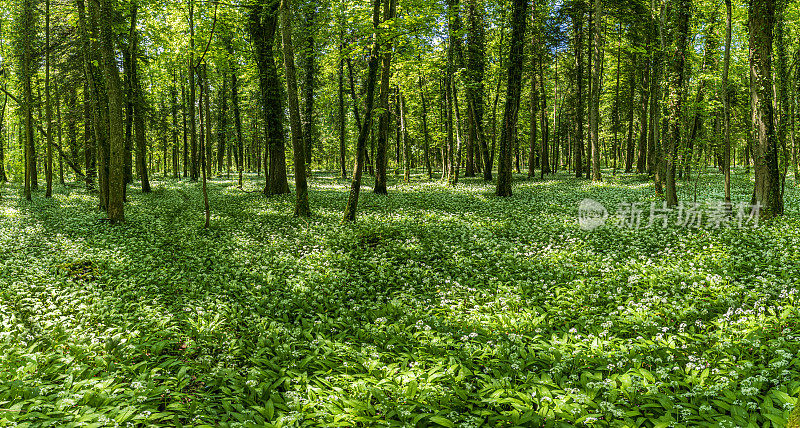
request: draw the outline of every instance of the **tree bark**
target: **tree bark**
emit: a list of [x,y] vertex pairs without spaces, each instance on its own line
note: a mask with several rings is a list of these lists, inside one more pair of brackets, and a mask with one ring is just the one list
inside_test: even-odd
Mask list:
[[249,26],[251,37],[254,47],[259,76],[259,83],[263,113],[265,137],[267,149],[264,158],[265,170],[268,163],[267,181],[264,190],[265,195],[289,194],[288,181],[286,174],[284,131],[284,108],[282,86],[275,63],[273,48],[276,33],[279,4],[277,0],[262,0],[250,10],[249,19]]
[[294,216],[309,217],[311,213],[309,205],[306,175],[306,161],[305,150],[307,146],[303,140],[303,132],[301,121],[298,96],[296,72],[294,60],[294,51],[292,41],[292,11],[291,0],[282,0],[281,11],[281,28],[284,64],[284,69],[287,85],[287,91],[294,162],[296,197]]
[[51,90],[50,84],[51,78],[51,55],[50,32],[50,0],[45,0],[45,88],[46,118],[46,139],[47,143],[46,150],[46,163],[45,167],[46,183],[46,190],[45,197],[48,198],[52,197],[53,176],[53,165],[52,148],[53,144],[52,127],[52,113]]
[[512,12],[512,33],[508,67],[508,80],[503,125],[500,142],[499,164],[497,189],[496,196],[507,197],[512,196],[512,164],[513,146],[515,141],[516,129],[520,100],[522,71],[524,58],[523,54],[526,25],[527,0],[514,0]]
[[[375,160],[375,182],[373,192],[376,194],[384,195],[388,194],[387,185],[387,147],[389,136],[389,124],[390,120],[389,105],[390,84],[392,53],[392,42],[387,42],[383,53],[381,74],[380,95],[380,103],[381,115],[379,119],[379,129],[377,141]],[[396,0],[385,0],[384,9],[384,22],[393,20],[396,12]]]
[[365,159],[366,145],[366,141],[371,127],[375,87],[375,83],[377,75],[378,63],[380,54],[379,50],[378,29],[380,22],[380,0],[373,0],[373,43],[371,49],[368,65],[368,73],[366,83],[366,98],[364,110],[365,116],[359,132],[356,149],[357,155],[347,204],[345,207],[343,219],[346,222],[354,222],[356,218],[356,214]]
[[131,88],[134,96],[133,105],[134,126],[136,147],[136,162],[143,193],[150,193],[151,191],[146,160],[147,153],[145,115],[145,106],[143,90],[138,74],[138,57],[139,53],[138,42],[137,18],[138,8],[138,1],[133,1],[131,5],[131,24],[129,42],[130,54],[130,66]]
[[[109,152],[108,171],[108,219],[113,223],[124,222],[124,191],[125,186],[123,173],[124,163],[124,137],[122,108],[123,102],[121,83],[116,58],[114,44],[114,35],[111,21],[107,19],[100,19],[100,46],[103,72],[106,84],[106,91],[108,95],[108,148]],[[115,9],[114,0],[90,0],[98,3],[100,16],[111,17]]]
[[724,114],[724,147],[723,162],[724,184],[724,199],[726,203],[731,203],[731,150],[730,107],[729,80],[730,57],[732,33],[732,0],[725,0],[726,10],[726,25],[724,59],[722,77],[722,93]]
[[594,22],[593,33],[593,58],[592,83],[591,94],[592,102],[590,108],[590,128],[592,163],[592,181],[601,181],[600,164],[599,116],[600,94],[602,90],[602,75],[603,49],[602,31],[603,19],[603,8],[601,0],[595,0]]
[[784,210],[783,200],[780,190],[780,177],[778,163],[777,137],[775,132],[774,111],[772,99],[773,84],[772,71],[772,50],[775,15],[775,3],[769,0],[751,0],[749,6],[750,65],[751,87],[754,127],[757,136],[754,150],[755,176],[754,202],[761,205],[761,216],[767,218],[782,215]]

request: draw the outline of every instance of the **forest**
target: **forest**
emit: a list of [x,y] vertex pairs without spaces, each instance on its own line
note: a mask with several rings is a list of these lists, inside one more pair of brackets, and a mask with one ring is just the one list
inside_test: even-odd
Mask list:
[[800,0],[177,0],[0,0],[0,427],[749,427],[800,428],[800,128]]

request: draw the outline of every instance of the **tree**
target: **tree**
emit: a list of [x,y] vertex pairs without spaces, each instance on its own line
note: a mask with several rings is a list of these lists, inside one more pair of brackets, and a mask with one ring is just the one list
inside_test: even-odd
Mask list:
[[603,36],[602,32],[603,22],[603,8],[601,0],[595,0],[593,35],[593,61],[591,93],[590,116],[589,120],[591,144],[592,181],[601,181],[600,164],[600,142],[599,138],[600,102],[600,94],[602,90],[601,84],[603,60]]
[[722,92],[724,115],[724,153],[723,162],[724,184],[724,199],[726,203],[731,203],[731,152],[730,105],[729,75],[732,32],[732,7],[731,0],[725,0],[726,10],[726,28],[723,69],[722,76]]
[[[108,173],[108,219],[113,223],[124,221],[124,184],[123,169],[124,143],[122,107],[123,101],[120,78],[116,59],[113,28],[111,19],[100,19],[100,49],[102,61],[102,66],[108,100],[108,144],[109,150]],[[107,17],[116,15],[114,0],[91,0],[91,4],[99,3],[97,6],[101,15]]]
[[45,47],[45,94],[46,116],[46,138],[47,142],[46,149],[46,163],[45,167],[46,183],[46,189],[45,198],[52,197],[53,165],[52,151],[53,141],[53,129],[51,91],[51,56],[50,25],[51,14],[50,7],[51,3],[50,0],[45,0],[45,32],[46,36]]
[[511,31],[511,49],[509,54],[508,81],[503,126],[501,133],[498,171],[497,196],[508,197],[512,195],[512,158],[515,139],[521,91],[522,72],[524,57],[523,53],[526,25],[527,0],[513,0]]
[[302,28],[304,36],[304,42],[303,51],[301,56],[303,65],[304,81],[302,93],[303,97],[303,110],[302,119],[305,160],[306,164],[310,166],[312,158],[312,147],[315,147],[316,130],[315,113],[315,103],[316,83],[318,70],[317,59],[316,42],[315,38],[318,12],[317,11],[318,2],[311,0],[306,0],[302,3],[303,15],[304,18]]
[[133,114],[136,148],[136,162],[143,193],[148,193],[151,191],[146,160],[147,153],[145,115],[145,103],[143,91],[138,72],[138,61],[139,55],[137,22],[138,6],[138,0],[134,0],[131,4],[131,24],[129,40],[130,58],[130,81],[133,97]]
[[288,182],[286,174],[284,133],[284,114],[282,86],[274,59],[273,46],[275,42],[279,5],[279,0],[260,0],[251,7],[249,14],[249,29],[254,47],[256,61],[258,68],[259,85],[263,114],[266,148],[263,164],[268,165],[267,181],[264,190],[265,195],[289,194]]
[[584,97],[583,93],[584,89],[583,38],[583,0],[577,2],[573,2],[572,21],[574,52],[575,50],[575,75],[574,79],[576,82],[576,124],[577,130],[576,134],[574,151],[575,155],[575,170],[577,178],[582,178],[584,169],[582,156],[584,152]]
[[361,125],[359,132],[356,148],[356,160],[350,189],[347,204],[344,211],[344,222],[355,222],[360,189],[366,154],[366,142],[371,126],[373,110],[375,86],[380,52],[378,36],[378,28],[380,24],[380,0],[373,0],[372,27],[373,25],[373,40],[368,63],[368,72],[366,82],[366,97],[364,109],[364,121]]
[[[492,180],[492,160],[485,132],[484,115],[485,108],[484,101],[485,91],[484,82],[486,62],[485,53],[486,46],[485,39],[485,8],[483,0],[467,0],[466,19],[468,28],[467,35],[466,93],[467,101],[469,124],[481,151],[481,158],[483,162],[483,177],[486,182]],[[424,123],[426,132],[427,139],[427,123]]]
[[191,181],[198,181],[197,145],[196,112],[196,86],[195,79],[196,67],[194,63],[195,46],[194,5],[194,0],[188,0],[189,6],[189,24],[190,30],[188,64],[188,74],[189,96],[187,105],[188,109],[187,113],[188,117],[190,133],[191,160],[190,177]]
[[678,205],[676,186],[676,171],[678,143],[680,139],[681,116],[685,94],[685,65],[688,52],[688,33],[691,4],[689,0],[676,0],[670,4],[674,4],[675,22],[675,40],[671,60],[671,65],[669,85],[669,138],[666,149],[666,202],[669,207]]
[[304,142],[299,107],[296,73],[294,59],[294,53],[292,41],[292,17],[291,0],[282,0],[281,11],[281,27],[284,63],[285,77],[286,77],[291,133],[293,149],[296,191],[295,216],[307,217],[311,215],[308,198],[308,192],[306,178],[306,159],[304,151],[307,146]]
[[23,0],[16,16],[16,26],[18,37],[16,45],[19,59],[19,74],[22,81],[23,99],[22,112],[24,123],[25,170],[24,175],[24,196],[28,201],[32,199],[31,191],[33,187],[32,178],[35,174],[34,129],[32,108],[33,104],[32,77],[34,70],[34,54],[36,31],[36,15],[33,0]]
[[[380,108],[379,127],[375,159],[375,182],[373,190],[375,194],[385,195],[388,194],[386,180],[387,160],[387,145],[389,133],[389,100],[392,53],[392,45],[391,41],[387,41],[383,53],[381,73],[380,96]],[[396,6],[396,0],[385,0],[384,11],[384,22],[390,22],[395,18]]]
[[774,112],[772,96],[773,88],[772,61],[773,34],[775,19],[775,3],[770,0],[749,0],[749,21],[750,73],[751,81],[750,90],[752,103],[754,126],[756,134],[754,152],[755,185],[752,203],[761,205],[761,215],[766,218],[783,214],[784,209],[780,186],[780,177],[778,163],[777,135],[775,131]]

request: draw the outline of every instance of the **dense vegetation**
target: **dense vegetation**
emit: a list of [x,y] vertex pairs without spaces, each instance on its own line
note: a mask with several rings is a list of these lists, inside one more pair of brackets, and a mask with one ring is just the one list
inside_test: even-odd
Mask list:
[[[392,196],[364,195],[361,220],[354,226],[339,225],[348,182],[328,176],[315,176],[309,196],[316,215],[310,220],[290,217],[292,197],[265,198],[236,190],[234,181],[215,180],[208,191],[215,210],[212,229],[203,229],[201,186],[157,180],[150,195],[132,191],[125,225],[98,224],[94,196],[81,188],[56,186],[53,199],[35,199],[32,205],[13,197],[0,201],[1,317],[0,426],[85,423],[89,426],[263,426],[267,424],[331,426],[536,426],[784,426],[796,392],[800,333],[797,279],[800,275],[798,186],[787,185],[789,215],[743,234],[737,229],[598,229],[589,233],[577,227],[576,206],[587,196],[611,206],[619,201],[653,202],[653,185],[635,176],[610,178],[598,186],[559,173],[556,180],[519,182],[515,197],[498,199],[481,179],[468,179],[455,188],[414,178],[411,185],[392,185]],[[746,197],[752,184],[742,171],[735,171],[734,197]],[[719,199],[722,190],[701,193],[701,199]],[[260,187],[260,180],[247,176],[245,189]]]
[[797,116],[800,97],[800,2],[791,0],[553,0],[321,0],[0,0],[0,349],[0,426],[707,426],[800,427],[797,286],[800,273]]

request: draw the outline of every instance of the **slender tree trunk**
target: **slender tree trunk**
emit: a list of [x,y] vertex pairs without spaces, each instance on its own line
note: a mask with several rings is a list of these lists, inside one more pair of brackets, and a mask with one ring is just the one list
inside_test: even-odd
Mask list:
[[729,80],[730,57],[732,33],[732,0],[725,0],[726,10],[726,28],[724,58],[722,78],[722,93],[724,113],[724,152],[723,159],[724,181],[724,199],[726,203],[731,203],[731,150],[730,107]]
[[676,25],[675,30],[675,45],[671,60],[671,72],[669,86],[670,113],[669,118],[669,133],[666,151],[666,202],[669,207],[678,205],[676,186],[676,166],[678,157],[677,151],[680,138],[681,117],[685,92],[685,65],[688,52],[688,35],[691,4],[689,0],[675,0]]
[[[382,113],[379,119],[379,128],[376,151],[375,162],[375,182],[373,192],[376,194],[384,195],[388,194],[386,180],[387,160],[387,147],[389,136],[389,124],[390,120],[389,105],[390,80],[391,74],[392,46],[392,42],[387,42],[387,46],[384,49],[382,61],[380,92],[380,105]],[[396,0],[385,0],[384,11],[384,21],[389,21],[394,19],[396,10]]]
[[380,0],[373,0],[373,42],[368,64],[368,73],[366,83],[366,98],[364,110],[365,116],[359,132],[356,149],[357,154],[355,167],[347,204],[345,208],[343,220],[346,222],[355,222],[357,209],[366,151],[366,141],[371,127],[375,87],[375,83],[377,75],[378,63],[380,54],[379,50],[378,29],[380,22]]
[[401,91],[399,95],[400,109],[401,133],[403,149],[404,180],[405,184],[410,182],[411,161],[411,149],[408,137],[407,122],[406,124],[405,97]]
[[199,139],[199,147],[200,165],[202,180],[202,191],[204,203],[205,221],[204,226],[207,230],[210,226],[210,207],[207,190],[207,170],[206,165],[207,159],[205,147],[207,143],[206,138],[208,134],[205,128],[209,125],[206,123],[207,115],[203,108],[208,101],[207,85],[206,64],[203,63],[198,66],[199,86],[198,102],[199,112],[199,124],[200,128]]
[[[625,173],[632,173],[634,160],[635,146],[633,135],[634,127],[635,94],[637,77],[636,76],[636,68],[632,65],[636,64],[634,58],[631,58],[631,68],[629,72],[628,118],[628,131],[626,147],[625,164]],[[644,131],[644,127],[642,127],[642,131]]]
[[546,86],[544,78],[544,54],[540,52],[536,55],[539,57],[538,62],[538,72],[534,78],[537,78],[539,81],[538,85],[541,91],[541,95],[540,99],[541,105],[538,111],[541,124],[541,137],[542,135],[540,160],[541,164],[541,178],[543,179],[545,174],[552,174],[550,155],[549,136],[549,124],[547,114],[548,109],[547,105]]
[[422,112],[422,122],[424,138],[424,142],[423,153],[425,165],[428,175],[428,179],[432,181],[433,175],[430,157],[430,138],[428,126],[428,110],[425,95],[425,84],[422,76],[419,76],[419,82]]
[[638,147],[636,171],[639,175],[647,172],[648,152],[648,124],[650,97],[649,74],[649,61],[643,59],[642,63],[643,67],[641,71],[640,100],[641,103],[639,120],[640,124],[640,131]]
[[20,35],[20,42],[22,49],[21,62],[20,66],[24,103],[22,107],[22,113],[24,121],[25,155],[24,196],[29,202],[32,198],[31,192],[33,187],[32,177],[35,173],[34,160],[35,155],[33,150],[34,144],[33,103],[32,76],[34,72],[33,64],[34,60],[34,43],[36,35],[36,22],[35,7],[32,0],[23,0],[18,19],[18,27],[23,30]]
[[244,153],[244,142],[242,134],[242,127],[238,87],[238,69],[234,66],[231,71],[232,100],[234,116],[234,121],[236,136],[236,144],[237,142],[236,152],[238,155],[236,159],[238,175],[238,187],[241,189],[243,185]]
[[227,140],[228,116],[228,84],[227,73],[223,71],[220,74],[222,82],[222,87],[219,93],[219,102],[217,128],[217,170],[220,175],[222,173],[226,153],[228,156],[228,165],[230,165],[230,152]]
[[[529,147],[528,172],[528,178],[535,178],[535,172],[537,148],[536,144],[537,136],[538,110],[540,105],[537,73],[536,72],[539,55],[532,51],[531,60],[531,69],[532,71],[530,79],[530,124]],[[532,49],[538,49],[538,40],[536,40],[537,33],[534,33],[534,40],[532,44]]]
[[346,179],[347,177],[346,162],[346,143],[347,135],[346,122],[347,122],[344,97],[344,68],[343,50],[344,41],[342,40],[339,51],[340,58],[338,68],[338,113],[337,117],[339,130],[339,157],[341,172],[341,178]]
[[[786,48],[785,12],[788,5],[788,0],[778,0],[776,3],[776,20],[774,32],[777,64],[776,76],[778,81],[777,86],[777,93],[775,121],[777,122],[777,135],[778,147],[783,153],[783,162],[780,161],[780,156],[778,156],[779,171],[781,182],[780,198],[783,199],[785,187],[785,182],[788,171],[790,160],[790,155],[787,148],[787,140],[789,128],[788,114],[790,110],[789,103],[788,78],[788,69]],[[780,169],[782,162],[783,170]]]
[[314,115],[316,84],[316,79],[318,71],[317,61],[316,57],[317,53],[316,41],[315,41],[317,13],[317,2],[306,0],[303,5],[304,11],[304,22],[302,28],[304,36],[304,50],[302,56],[302,60],[304,75],[304,83],[302,93],[304,99],[302,120],[305,161],[306,165],[310,167],[312,159],[312,150],[316,142],[316,128]]
[[45,46],[45,92],[46,114],[46,141],[47,139],[45,172],[46,178],[46,190],[45,197],[48,198],[52,197],[53,167],[52,148],[53,144],[52,125],[52,108],[50,83],[51,77],[50,66],[51,62],[50,27],[50,0],[45,0],[45,33],[46,37]]
[[584,88],[583,39],[583,17],[582,2],[579,3],[580,10],[574,12],[572,17],[575,58],[576,103],[576,128],[574,156],[576,178],[582,178],[584,169],[583,163],[584,143],[584,96],[583,92]]
[[188,112],[188,118],[189,122],[191,155],[190,181],[198,181],[197,140],[196,115],[196,94],[195,73],[194,54],[195,44],[194,37],[195,33],[194,28],[194,0],[188,0],[189,4],[189,16],[190,38],[189,40],[190,48],[188,60],[188,83],[189,87]]
[[601,181],[600,165],[599,110],[602,75],[603,49],[602,31],[603,21],[603,9],[601,0],[595,0],[594,24],[593,29],[593,62],[591,96],[592,100],[590,108],[590,124],[592,163],[592,181]]
[[500,142],[500,149],[497,191],[497,196],[507,197],[512,195],[512,157],[520,100],[522,71],[524,58],[523,56],[526,27],[526,13],[528,4],[527,0],[513,0],[511,49],[509,54],[508,81],[503,127]]
[[133,1],[131,5],[131,24],[129,41],[131,68],[130,73],[131,81],[130,83],[134,97],[133,104],[134,127],[136,147],[136,162],[143,193],[147,193],[151,192],[148,173],[148,169],[145,161],[147,154],[145,118],[145,106],[143,90],[138,74],[138,54],[139,56],[137,21],[138,1]]
[[281,11],[281,28],[284,63],[284,70],[286,79],[291,132],[293,148],[296,194],[294,216],[309,217],[311,213],[309,205],[306,177],[306,157],[304,152],[307,146],[304,142],[303,130],[301,126],[301,121],[298,96],[296,72],[294,60],[294,51],[292,41],[292,11],[291,0],[282,0]]
[[617,156],[619,144],[618,136],[620,125],[620,114],[619,110],[620,98],[620,79],[621,57],[622,33],[621,23],[618,23],[618,41],[616,61],[616,71],[615,98],[612,113],[612,124],[613,132],[612,155],[613,162],[612,171],[612,175],[616,175],[617,165]]

